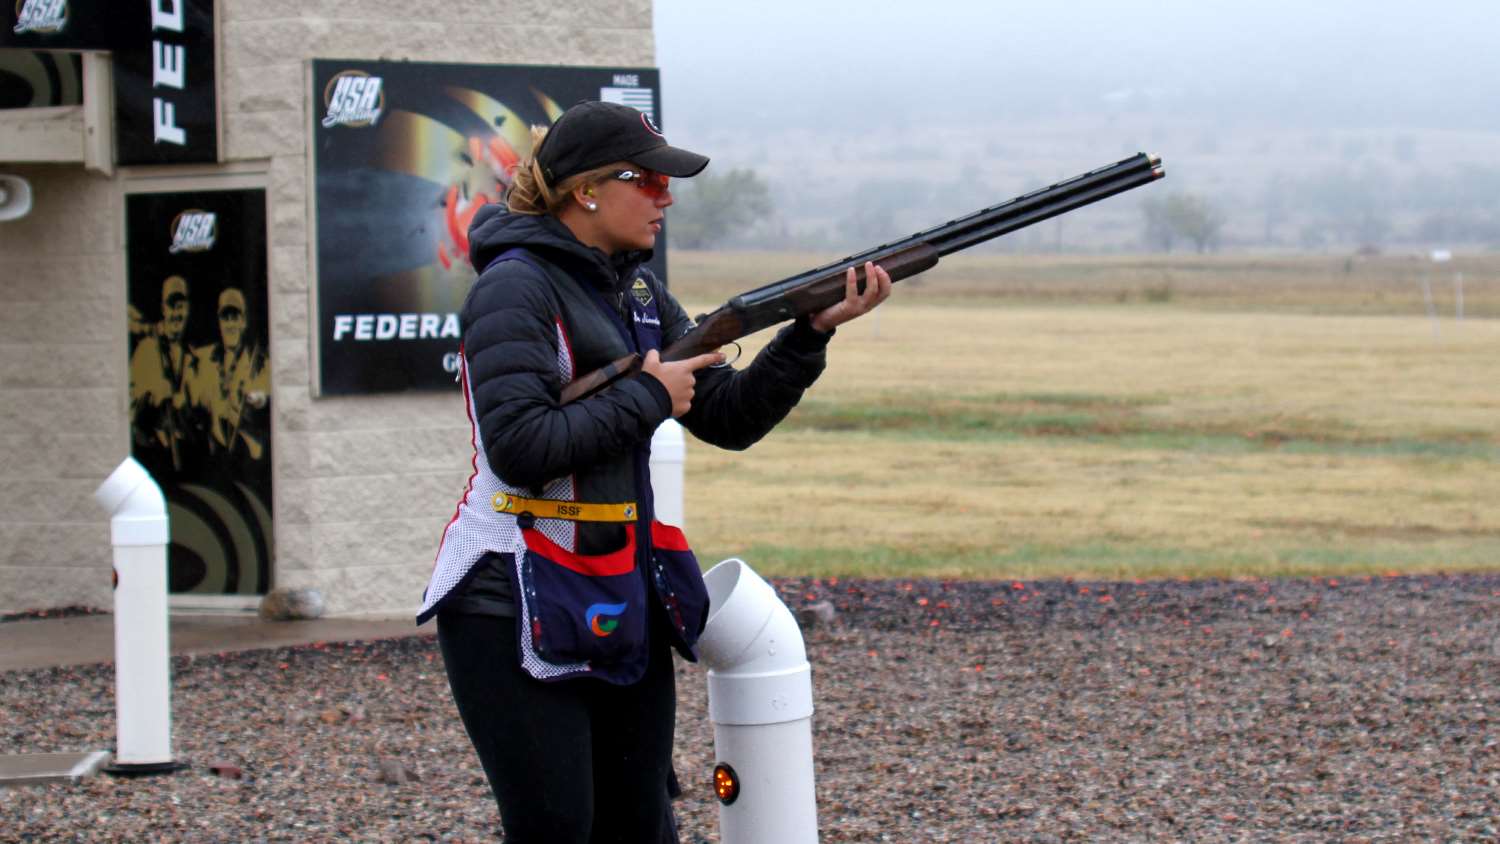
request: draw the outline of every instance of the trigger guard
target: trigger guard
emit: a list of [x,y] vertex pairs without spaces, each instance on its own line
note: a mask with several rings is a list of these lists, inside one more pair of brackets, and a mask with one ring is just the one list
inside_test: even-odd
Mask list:
[[741,345],[736,341],[731,341],[730,345],[734,345],[735,353],[732,358],[728,358],[722,363],[713,365],[714,368],[719,368],[730,367],[739,360],[743,353]]

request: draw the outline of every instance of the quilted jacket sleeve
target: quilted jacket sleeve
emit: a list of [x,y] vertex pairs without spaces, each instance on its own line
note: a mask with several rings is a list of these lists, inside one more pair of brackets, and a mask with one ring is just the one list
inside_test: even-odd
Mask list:
[[[698,371],[692,408],[679,421],[698,438],[725,449],[742,450],[756,443],[785,418],[826,366],[826,346],[833,335],[817,332],[802,318],[782,328],[745,369],[739,371],[727,366],[705,368]],[[663,289],[660,309],[667,346],[690,330],[692,324],[678,302]]]
[[646,439],[671,413],[670,396],[656,379],[644,375],[627,379],[587,399],[562,406],[557,403],[561,384],[558,361],[560,340],[556,314],[539,271],[518,261],[505,261],[489,269],[473,285],[460,314],[463,344],[483,451],[490,467],[505,483],[521,487],[539,487],[546,482],[622,454]]

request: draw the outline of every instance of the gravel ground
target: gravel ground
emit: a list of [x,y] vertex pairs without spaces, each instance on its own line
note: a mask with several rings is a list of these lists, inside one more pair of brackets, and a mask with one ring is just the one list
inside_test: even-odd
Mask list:
[[[1500,574],[1476,576],[1120,583],[779,580],[774,583],[793,608],[828,599],[840,609],[837,621],[806,633],[816,689],[815,733],[822,841],[1192,841],[1500,841]],[[373,642],[330,644],[174,660],[174,750],[191,768],[171,776],[128,780],[101,776],[73,784],[0,789],[0,841],[495,841],[496,813],[456,717],[431,637]],[[113,746],[112,671],[108,665],[0,674],[0,753],[95,749]],[[677,805],[686,844],[718,840],[708,776],[713,760],[703,671],[680,663],[678,769],[687,793]]]

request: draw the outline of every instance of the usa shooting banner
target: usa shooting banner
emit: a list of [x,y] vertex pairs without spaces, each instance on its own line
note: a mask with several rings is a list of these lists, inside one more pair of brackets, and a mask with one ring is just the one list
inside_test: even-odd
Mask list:
[[215,0],[153,0],[127,3],[111,0],[0,0],[0,47],[53,51],[109,51],[113,58],[117,163],[129,165],[153,164],[210,163],[218,161],[220,121],[218,115],[216,9]]
[[[42,50],[105,51],[128,49],[138,41],[138,32],[121,24],[126,16],[119,14],[119,4],[98,0],[18,0],[13,3],[0,1],[0,48],[24,47]],[[147,11],[147,4],[137,4],[141,11]]]
[[[316,60],[312,61],[317,290],[316,345],[320,393],[328,395],[456,388],[459,335],[458,312],[476,273],[468,260],[467,226],[480,205],[500,200],[516,165],[530,153],[530,125],[548,125],[569,106],[582,100],[604,100],[633,105],[660,123],[659,73],[653,69],[431,64],[403,62]],[[658,248],[651,267],[665,279],[664,249]]]
[[268,344],[266,197],[263,189],[130,194],[126,198],[127,274],[131,454],[151,472],[167,499],[171,536],[168,558],[169,590],[175,593],[260,595],[270,587],[272,550],[271,391]]

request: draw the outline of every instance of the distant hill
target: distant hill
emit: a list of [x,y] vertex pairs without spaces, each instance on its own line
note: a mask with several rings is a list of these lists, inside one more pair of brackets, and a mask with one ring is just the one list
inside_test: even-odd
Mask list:
[[902,124],[896,111],[886,132],[817,131],[764,124],[755,133],[686,126],[696,145],[713,156],[715,169],[751,168],[769,183],[775,211],[770,219],[729,246],[816,249],[826,244],[857,246],[895,238],[1144,150],[1164,156],[1168,179],[1000,240],[988,248],[1009,252],[1108,252],[1146,249],[1141,201],[1151,193],[1184,192],[1202,197],[1223,213],[1226,220],[1217,248],[1224,251],[1397,252],[1446,248],[1468,252],[1500,249],[1500,131],[1397,128],[1307,129],[1135,113],[1124,102],[1087,116],[967,126]]

